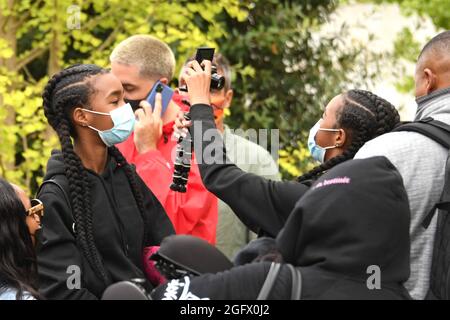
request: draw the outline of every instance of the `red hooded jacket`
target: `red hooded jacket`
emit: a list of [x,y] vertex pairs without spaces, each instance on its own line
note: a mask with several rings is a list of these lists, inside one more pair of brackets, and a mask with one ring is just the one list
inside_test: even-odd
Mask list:
[[[129,137],[126,141],[117,146],[128,162],[135,165],[137,172],[146,184],[152,191],[163,206],[173,224],[177,234],[189,234],[202,238],[214,245],[216,240],[216,230],[218,215],[218,205],[217,198],[205,188],[201,178],[198,166],[195,160],[194,152],[188,181],[186,194],[173,191],[169,187],[172,182],[172,177],[174,170],[174,160],[177,143],[172,137],[174,121],[163,125],[163,134],[156,149],[139,155],[134,143],[134,134]],[[173,100],[184,111],[188,110],[187,106],[182,103],[180,95],[174,93]]]

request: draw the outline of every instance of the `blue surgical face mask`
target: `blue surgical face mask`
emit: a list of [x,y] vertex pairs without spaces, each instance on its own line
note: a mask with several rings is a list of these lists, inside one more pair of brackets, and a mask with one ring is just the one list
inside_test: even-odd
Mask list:
[[323,163],[325,158],[326,150],[338,147],[334,146],[322,147],[318,145],[317,144],[315,140],[316,135],[319,130],[324,131],[337,132],[340,130],[338,129],[326,129],[320,128],[321,119],[311,128],[308,139],[308,148],[313,158],[321,163]]
[[126,140],[131,134],[133,132],[136,119],[131,106],[129,103],[128,103],[108,113],[98,112],[86,109],[82,109],[88,112],[96,114],[110,116],[112,120],[114,125],[111,129],[107,130],[101,131],[91,126],[88,127],[98,132],[100,137],[107,147],[110,147],[114,145],[122,142]]

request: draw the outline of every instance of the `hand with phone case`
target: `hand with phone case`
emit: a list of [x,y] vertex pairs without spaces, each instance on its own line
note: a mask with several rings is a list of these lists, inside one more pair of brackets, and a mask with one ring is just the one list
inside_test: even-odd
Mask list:
[[137,119],[134,130],[134,141],[137,151],[141,154],[154,150],[157,150],[157,146],[162,134],[162,121],[161,117],[162,109],[162,95],[158,91],[155,95],[154,104],[154,108],[146,101],[141,101],[140,106],[142,108],[137,109],[135,113]]
[[155,105],[155,101],[156,93],[160,92],[162,97],[162,108],[160,117],[161,116],[162,117],[167,109],[170,102],[174,93],[173,89],[159,81],[157,81],[154,85],[146,100],[152,107],[154,111]]
[[135,113],[138,121],[136,121],[134,132],[134,141],[137,149],[140,154],[157,149],[157,145],[162,135],[162,120],[161,118],[167,109],[173,96],[174,92],[170,87],[158,81],[154,85],[146,100],[141,102],[140,107]]

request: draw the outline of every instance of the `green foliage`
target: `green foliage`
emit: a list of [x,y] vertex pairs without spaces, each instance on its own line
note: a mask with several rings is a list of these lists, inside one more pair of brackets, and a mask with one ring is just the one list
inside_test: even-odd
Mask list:
[[317,31],[337,4],[332,0],[285,1],[265,0],[171,0],[167,1],[147,0],[0,0],[0,124],[0,175],[26,188],[33,194],[42,179],[51,149],[58,147],[58,141],[46,122],[41,105],[41,93],[48,78],[62,68],[74,63],[94,63],[105,67],[109,65],[109,55],[116,44],[131,35],[141,33],[154,35],[169,44],[177,58],[177,71],[198,46],[215,46],[231,60],[234,71],[234,88],[236,93],[229,122],[232,127],[280,129],[282,148],[280,161],[285,178],[295,177],[312,166],[304,144],[309,128],[319,117],[323,108],[330,98],[344,90],[350,83],[354,86],[363,85],[362,79],[371,77],[355,61],[361,56],[362,48],[342,48],[341,40],[346,30],[336,30],[336,35],[318,36]]
[[415,40],[413,32],[408,28],[404,28],[400,33],[394,44],[394,57],[398,59],[401,58],[406,59],[410,61],[414,61],[416,60],[421,49],[421,44]]
[[[386,3],[397,4],[402,8],[403,12],[407,15],[417,14],[431,19],[437,29],[450,29],[450,2],[447,0],[428,0],[424,1],[420,0],[366,0],[361,2],[370,2],[378,4]],[[405,27],[397,37],[394,48],[394,60],[399,61],[404,60],[415,63],[424,44],[422,43],[418,43],[414,35],[414,30]],[[414,80],[412,75],[408,75],[400,77],[400,78],[395,87],[401,92],[406,93],[412,93],[414,89]],[[400,68],[395,72],[399,74],[404,74],[404,68]],[[420,25],[415,27],[420,29]]]
[[33,193],[41,181],[51,149],[58,147],[58,142],[52,130],[48,127],[43,113],[41,95],[44,86],[49,77],[62,68],[73,63],[87,62],[94,63],[105,67],[109,65],[109,55],[114,45],[131,35],[141,33],[154,35],[168,43],[174,50],[178,58],[178,65],[200,45],[217,46],[216,39],[224,37],[227,30],[216,19],[222,13],[226,13],[232,20],[241,21],[246,18],[249,1],[229,0],[176,1],[102,0],[36,0],[0,0],[0,124],[0,175],[24,187]]
[[399,4],[402,8],[407,14],[417,13],[420,15],[429,17],[437,27],[445,29],[450,29],[450,2],[447,0],[381,0],[373,0],[371,1],[366,1],[364,2],[385,3],[390,3]]
[[248,19],[239,23],[229,20],[228,25],[229,31],[226,37],[220,43],[220,49],[231,61],[234,66],[234,89],[235,93],[231,110],[231,116],[226,121],[233,127],[279,129],[281,146],[280,164],[284,178],[292,178],[311,168],[311,159],[305,145],[309,130],[320,117],[324,108],[332,97],[351,87],[366,87],[366,80],[372,77],[365,68],[366,64],[358,60],[365,50],[357,45],[351,48],[343,47],[342,40],[346,33],[345,26],[331,35],[317,35],[321,25],[335,6],[334,1],[285,1],[268,0],[259,2],[250,10]]

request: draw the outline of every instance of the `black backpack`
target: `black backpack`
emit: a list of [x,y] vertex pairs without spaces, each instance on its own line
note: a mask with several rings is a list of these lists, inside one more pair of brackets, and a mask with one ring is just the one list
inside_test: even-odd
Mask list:
[[411,131],[419,133],[433,140],[449,150],[446,162],[444,186],[440,199],[433,207],[427,215],[422,224],[424,228],[428,228],[437,208],[438,210],[438,216],[437,227],[434,240],[433,254],[430,277],[430,286],[426,299],[439,299],[450,300],[450,203],[450,126],[440,121],[430,118],[426,118],[422,120],[403,124],[392,131]]

